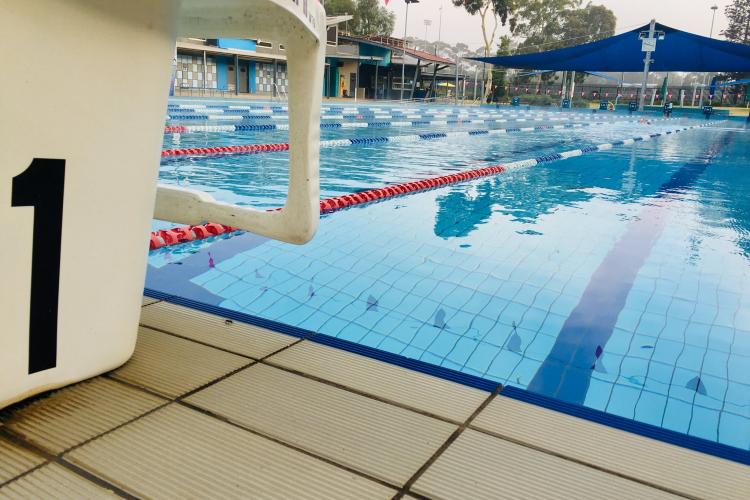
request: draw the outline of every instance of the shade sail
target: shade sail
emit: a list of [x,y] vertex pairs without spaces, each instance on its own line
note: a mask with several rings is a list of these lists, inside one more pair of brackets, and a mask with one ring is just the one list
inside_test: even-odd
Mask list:
[[723,82],[717,85],[720,87],[724,87],[738,85],[745,85],[750,84],[750,78],[744,78],[746,79],[735,80]]
[[[553,70],[598,71],[605,72],[638,72],[643,70],[645,53],[641,51],[641,41],[638,34],[649,29],[649,23],[640,28],[602,40],[576,46],[544,52],[510,56],[484,57],[471,59],[504,67]],[[712,39],[679,30],[657,23],[656,30],[665,32],[665,38],[657,42],[656,50],[652,55],[651,71],[733,72],[750,71],[750,46]]]

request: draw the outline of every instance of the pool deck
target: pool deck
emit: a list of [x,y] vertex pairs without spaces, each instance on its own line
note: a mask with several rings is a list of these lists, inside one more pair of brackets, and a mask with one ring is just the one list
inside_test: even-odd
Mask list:
[[132,360],[115,371],[3,411],[0,415],[0,498],[96,498],[114,496],[129,498],[319,498],[331,499],[404,498],[467,499],[530,498],[748,498],[750,494],[750,467],[738,464],[507,398],[497,391],[490,393],[315,343],[159,301],[144,299],[138,343]]

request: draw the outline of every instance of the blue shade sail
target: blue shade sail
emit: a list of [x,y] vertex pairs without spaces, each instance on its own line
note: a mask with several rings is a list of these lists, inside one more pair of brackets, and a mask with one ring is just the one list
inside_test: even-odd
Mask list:
[[[543,52],[511,56],[483,57],[471,59],[504,67],[555,70],[596,71],[609,72],[638,72],[643,70],[644,62],[644,55],[639,37],[640,31],[648,31],[650,25],[646,24],[642,27],[602,40],[566,48]],[[651,71],[736,72],[750,71],[750,46],[708,38],[679,30],[657,23],[656,30],[664,32],[664,39],[657,41],[656,51],[652,55]]]

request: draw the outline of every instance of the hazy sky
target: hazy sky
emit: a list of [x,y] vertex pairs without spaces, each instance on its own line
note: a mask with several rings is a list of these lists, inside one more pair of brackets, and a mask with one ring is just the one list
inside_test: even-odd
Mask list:
[[[712,12],[709,7],[717,5],[714,37],[728,24],[724,15],[724,8],[732,0],[593,0],[592,4],[605,6],[612,10],[617,18],[616,33],[621,33],[645,24],[652,18],[666,25],[705,36],[709,35]],[[470,16],[461,8],[453,7],[451,0],[420,0],[420,3],[409,5],[409,11],[407,36],[425,37],[424,19],[431,19],[432,25],[427,28],[427,40],[437,40],[440,15],[439,7],[443,5],[441,39],[447,43],[454,44],[460,41],[466,43],[473,49],[483,45],[479,16]],[[393,36],[403,37],[405,6],[404,0],[390,0],[387,9],[396,14],[396,25]],[[499,34],[507,33],[507,28],[498,28]]]

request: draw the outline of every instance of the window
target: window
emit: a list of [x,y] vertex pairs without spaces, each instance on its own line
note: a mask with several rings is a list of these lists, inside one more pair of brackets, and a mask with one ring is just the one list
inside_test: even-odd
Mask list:
[[285,48],[283,44],[279,44],[279,49],[283,51],[285,51]]
[[257,42],[257,46],[265,48],[273,48],[273,44],[270,42],[269,42],[258,40]]
[[336,46],[338,41],[338,26],[333,25],[335,26],[332,26],[328,27],[327,32],[327,38],[326,43],[329,45]]
[[[399,77],[393,77],[392,82],[392,89],[395,90],[401,90],[402,88],[401,82],[401,78]],[[403,89],[407,90],[411,90],[412,86],[412,80],[407,77],[404,84]]]

